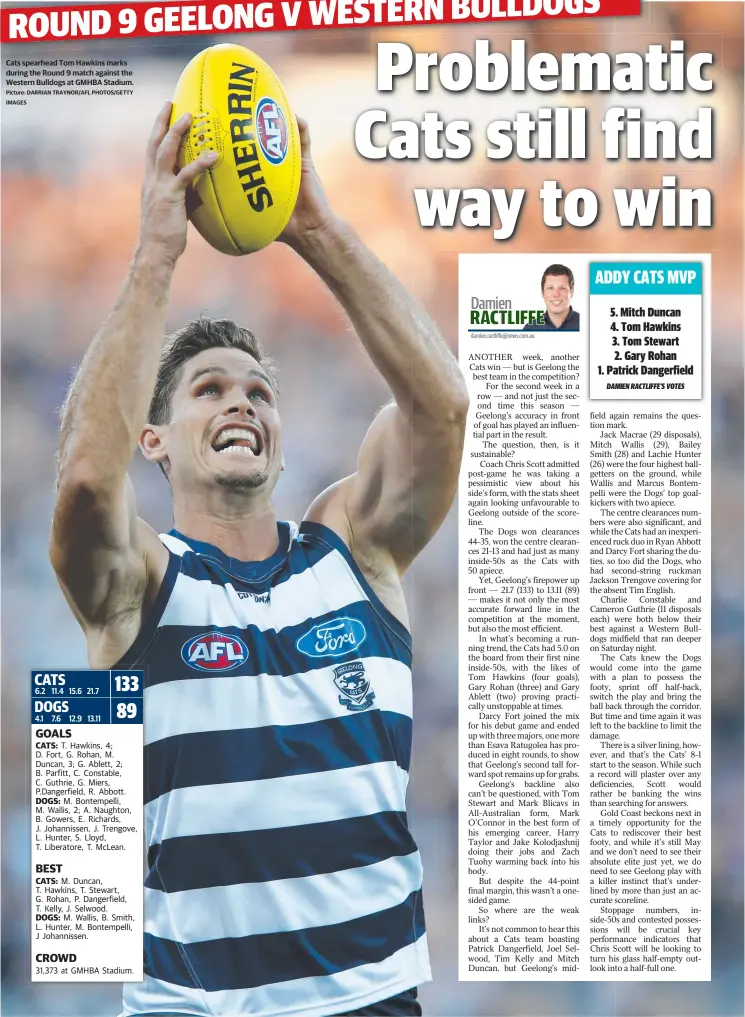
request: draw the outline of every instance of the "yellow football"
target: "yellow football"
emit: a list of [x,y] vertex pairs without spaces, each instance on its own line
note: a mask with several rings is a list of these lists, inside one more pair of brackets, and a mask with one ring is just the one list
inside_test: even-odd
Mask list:
[[217,250],[239,256],[262,249],[276,239],[289,220],[297,198],[302,170],[298,126],[280,82],[266,62],[247,48],[233,44],[220,44],[203,50],[192,59],[181,74],[173,99],[172,122],[188,111],[194,117],[179,152],[179,167],[193,161],[205,148],[218,152],[218,160],[196,180],[188,203],[190,218],[201,235]]

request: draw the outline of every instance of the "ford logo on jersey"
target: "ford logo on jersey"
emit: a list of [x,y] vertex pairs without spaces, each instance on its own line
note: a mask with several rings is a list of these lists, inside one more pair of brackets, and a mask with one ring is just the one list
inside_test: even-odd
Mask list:
[[329,622],[320,623],[302,635],[297,641],[296,646],[299,652],[309,657],[340,656],[356,650],[366,639],[366,629],[360,621],[347,617],[342,617]]
[[186,642],[182,647],[181,654],[183,661],[191,667],[198,670],[219,672],[231,670],[248,659],[248,649],[241,639],[234,635],[216,631],[212,631],[193,638]]

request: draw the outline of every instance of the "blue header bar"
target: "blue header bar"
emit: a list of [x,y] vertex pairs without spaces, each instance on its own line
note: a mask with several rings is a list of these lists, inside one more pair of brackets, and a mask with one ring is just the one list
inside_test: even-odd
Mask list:
[[590,295],[611,295],[701,295],[703,291],[703,270],[701,262],[682,261],[678,262],[591,262],[590,267]]
[[84,724],[143,723],[144,670],[67,670],[51,669],[31,671],[31,721],[35,724]]

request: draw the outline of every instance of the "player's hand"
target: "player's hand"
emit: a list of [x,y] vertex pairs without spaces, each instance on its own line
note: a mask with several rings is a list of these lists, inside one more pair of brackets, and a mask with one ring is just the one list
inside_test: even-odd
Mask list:
[[321,232],[333,223],[335,218],[312,160],[309,129],[306,121],[297,116],[301,148],[301,177],[298,198],[292,215],[286,227],[277,239],[301,251],[303,241],[313,235]]
[[174,265],[185,249],[187,228],[186,191],[190,184],[216,160],[217,152],[203,151],[197,159],[178,170],[177,161],[180,145],[191,124],[191,114],[185,114],[169,128],[171,105],[170,101],[163,108],[156,119],[146,152],[146,168],[142,190],[142,207],[140,247]]

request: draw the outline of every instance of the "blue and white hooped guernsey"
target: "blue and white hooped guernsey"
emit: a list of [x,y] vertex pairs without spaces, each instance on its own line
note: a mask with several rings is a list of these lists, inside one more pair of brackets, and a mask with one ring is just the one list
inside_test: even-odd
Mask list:
[[324,525],[305,522],[298,531],[294,524],[278,523],[279,547],[263,562],[240,562],[174,531],[161,537],[171,558],[150,618],[119,666],[145,668],[145,809],[148,867],[145,889],[145,980],[124,985],[124,1015],[174,1012],[213,1017],[326,1017],[379,1001],[431,979],[422,905],[421,859],[407,826],[405,804],[412,736],[411,640],[406,628],[381,604],[341,539]]

